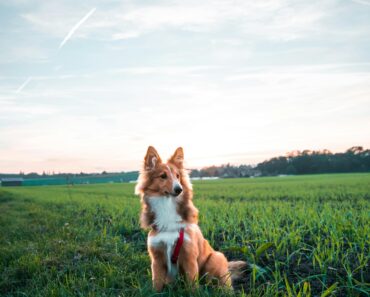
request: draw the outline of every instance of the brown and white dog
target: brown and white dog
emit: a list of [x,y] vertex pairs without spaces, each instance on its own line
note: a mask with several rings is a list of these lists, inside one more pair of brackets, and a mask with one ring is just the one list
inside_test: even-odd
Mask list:
[[225,256],[220,252],[214,251],[208,242],[203,236],[198,224],[198,211],[192,203],[192,187],[187,172],[183,166],[184,156],[182,147],[178,148],[170,159],[164,164],[154,147],[150,146],[147,151],[144,161],[144,165],[139,177],[138,183],[136,187],[136,194],[140,195],[142,207],[141,218],[141,226],[146,229],[150,228],[147,242],[151,263],[153,286],[156,291],[161,291],[164,285],[172,281],[178,272],[189,281],[193,282],[199,277],[205,276],[207,280],[217,279],[220,286],[231,287],[231,274],[236,273],[247,266],[245,262],[241,261],[228,262]]

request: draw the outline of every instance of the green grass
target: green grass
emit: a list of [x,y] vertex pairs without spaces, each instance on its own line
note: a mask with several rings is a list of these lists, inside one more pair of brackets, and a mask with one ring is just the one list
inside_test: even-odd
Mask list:
[[187,289],[183,283],[166,288],[162,294],[155,294],[151,288],[150,261],[146,251],[146,233],[139,228],[138,219],[140,207],[139,198],[133,194],[134,184],[117,184],[66,186],[0,188],[0,296],[223,296],[227,295],[246,296],[319,296],[323,295],[346,296],[370,296],[370,250],[370,174],[339,174],[329,175],[200,181],[194,184],[194,202],[200,211],[200,226],[205,236],[215,248],[225,253],[229,259],[244,259],[250,263],[250,268],[242,280],[235,284],[237,290],[233,293],[202,286],[194,291]]

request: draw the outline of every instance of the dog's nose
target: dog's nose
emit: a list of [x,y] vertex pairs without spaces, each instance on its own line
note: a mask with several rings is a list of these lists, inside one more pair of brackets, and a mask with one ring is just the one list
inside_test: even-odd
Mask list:
[[178,195],[182,192],[182,188],[178,186],[174,188],[174,191],[176,195]]

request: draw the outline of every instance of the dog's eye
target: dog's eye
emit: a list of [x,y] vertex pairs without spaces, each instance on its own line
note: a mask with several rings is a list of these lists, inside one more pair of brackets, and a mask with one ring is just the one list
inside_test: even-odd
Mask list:
[[162,179],[166,179],[167,178],[167,174],[165,173],[161,174],[160,176]]
[[177,179],[179,179],[180,175],[178,174],[176,174]]

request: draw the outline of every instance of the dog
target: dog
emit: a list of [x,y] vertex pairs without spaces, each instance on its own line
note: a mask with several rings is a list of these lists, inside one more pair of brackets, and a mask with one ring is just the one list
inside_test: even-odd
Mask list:
[[148,250],[151,260],[151,265],[153,288],[158,292],[162,291],[164,285],[173,281],[178,273],[192,284],[200,277],[204,277],[209,282],[216,280],[219,286],[231,288],[231,278],[247,266],[245,261],[235,261],[229,262],[223,254],[214,250],[203,236],[198,224],[198,209],[193,205],[192,198],[193,194],[192,187],[188,174],[184,167],[184,155],[183,150],[180,146],[167,162],[163,162],[154,147],[149,146],[144,159],[144,164],[140,173],[135,193],[141,197],[141,228],[150,229],[147,241]]

